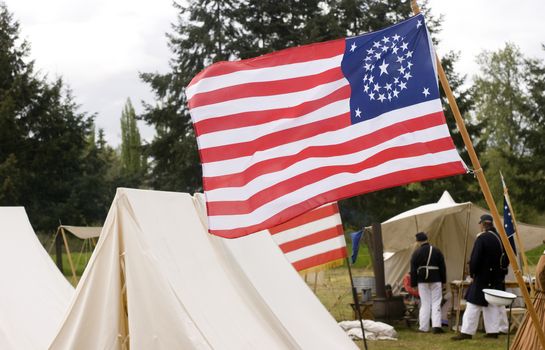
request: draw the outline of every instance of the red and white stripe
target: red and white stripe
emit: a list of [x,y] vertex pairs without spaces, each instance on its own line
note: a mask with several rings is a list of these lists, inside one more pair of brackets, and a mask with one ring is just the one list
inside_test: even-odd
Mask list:
[[210,232],[220,236],[234,238],[274,226],[323,204],[363,193],[413,182],[462,173],[465,168],[451,140],[439,99],[388,112],[371,120],[351,125],[349,100],[351,92],[349,82],[343,75],[340,67],[345,47],[344,39],[290,49],[248,60],[213,64],[195,77],[186,90],[191,114],[196,132],[203,169],[203,183],[207,201]]
[[308,212],[282,224],[269,229],[274,241],[277,243],[287,258],[297,271],[303,270],[322,265],[337,260],[345,258],[347,255],[343,229],[337,203],[330,203]]

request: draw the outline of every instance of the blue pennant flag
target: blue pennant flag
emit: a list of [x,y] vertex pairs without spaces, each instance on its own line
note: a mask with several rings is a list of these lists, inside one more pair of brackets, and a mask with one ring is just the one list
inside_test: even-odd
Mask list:
[[352,248],[351,263],[354,264],[357,258],[359,250],[359,247],[360,241],[363,235],[363,230],[362,230],[351,233]]
[[509,239],[509,241],[514,252],[516,254],[517,251],[516,248],[514,237],[515,232],[513,219],[512,216],[508,203],[507,199],[504,195],[504,210],[503,214],[504,218],[504,225],[505,231]]

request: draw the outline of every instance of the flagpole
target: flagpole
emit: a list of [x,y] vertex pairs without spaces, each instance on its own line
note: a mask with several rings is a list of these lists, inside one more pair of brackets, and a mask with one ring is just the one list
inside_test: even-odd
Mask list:
[[[501,176],[504,194],[509,210],[511,214],[515,232],[515,236],[516,242],[518,246],[522,256],[523,270],[529,278],[530,276],[529,268],[527,258],[522,240],[521,240],[515,215],[513,208],[511,204],[509,193],[503,177],[503,175],[500,171],[500,176]],[[529,282],[531,295],[533,296],[535,295],[534,286],[530,277]]]
[[357,291],[355,287],[354,286],[353,279],[350,262],[347,255],[345,259],[346,263],[347,263],[350,281],[352,293],[353,298],[356,311],[356,314],[360,322],[360,326],[362,331],[362,336],[365,350],[368,350],[365,334],[361,312],[357,295]]
[[[482,168],[466,128],[462,117],[442,66],[437,53],[436,55],[437,68],[440,80],[454,115],[458,129],[462,137],[472,163],[474,169],[474,173],[477,178],[482,191],[493,218],[495,222],[500,223],[501,221],[494,199],[492,195]],[[498,232],[514,271],[515,276],[524,298],[529,313],[543,349],[545,349],[545,336],[538,317],[531,301],[514,253],[504,229],[503,225],[498,225]],[[411,6],[414,13],[419,14],[420,10],[415,0],[411,0]]]

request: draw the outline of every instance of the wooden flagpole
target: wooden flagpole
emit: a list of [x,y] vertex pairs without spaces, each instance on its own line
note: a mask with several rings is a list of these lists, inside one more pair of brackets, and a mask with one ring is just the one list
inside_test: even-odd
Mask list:
[[[462,137],[472,163],[474,169],[474,173],[477,178],[487,204],[491,212],[493,219],[496,223],[500,223],[501,221],[494,199],[492,195],[482,168],[466,128],[462,117],[442,66],[438,56],[436,55],[437,68],[440,80],[455,118],[458,129]],[[545,349],[545,336],[538,317],[532,303],[527,289],[521,274],[516,257],[504,229],[503,225],[498,225],[498,232],[512,266],[518,284],[520,288],[533,324],[537,333],[540,342],[543,349]],[[411,0],[411,6],[414,14],[419,14],[420,10],[415,0]]]
[[[514,227],[516,243],[517,243],[518,249],[522,257],[523,271],[529,278],[530,276],[529,268],[524,246],[520,236],[516,220],[515,215],[510,199],[507,186],[506,185],[503,176],[500,171],[503,188],[505,198],[511,214]],[[531,294],[533,296],[535,295],[534,286],[530,277],[529,281]]]

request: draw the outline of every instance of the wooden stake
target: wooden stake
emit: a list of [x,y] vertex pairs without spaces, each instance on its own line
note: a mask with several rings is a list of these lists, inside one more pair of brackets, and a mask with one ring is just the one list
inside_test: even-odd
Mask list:
[[[496,223],[500,223],[501,221],[494,199],[491,193],[483,171],[466,128],[462,117],[440,61],[436,53],[437,67],[440,81],[445,92],[456,121],[457,126],[466,147],[474,169],[474,173],[477,178],[482,191],[493,218]],[[534,308],[517,262],[516,257],[504,229],[503,225],[498,225],[498,232],[514,271],[515,277],[520,288],[533,324],[543,349],[545,349],[545,335],[541,326],[540,321]],[[415,15],[421,12],[415,0],[411,0],[411,6]]]

